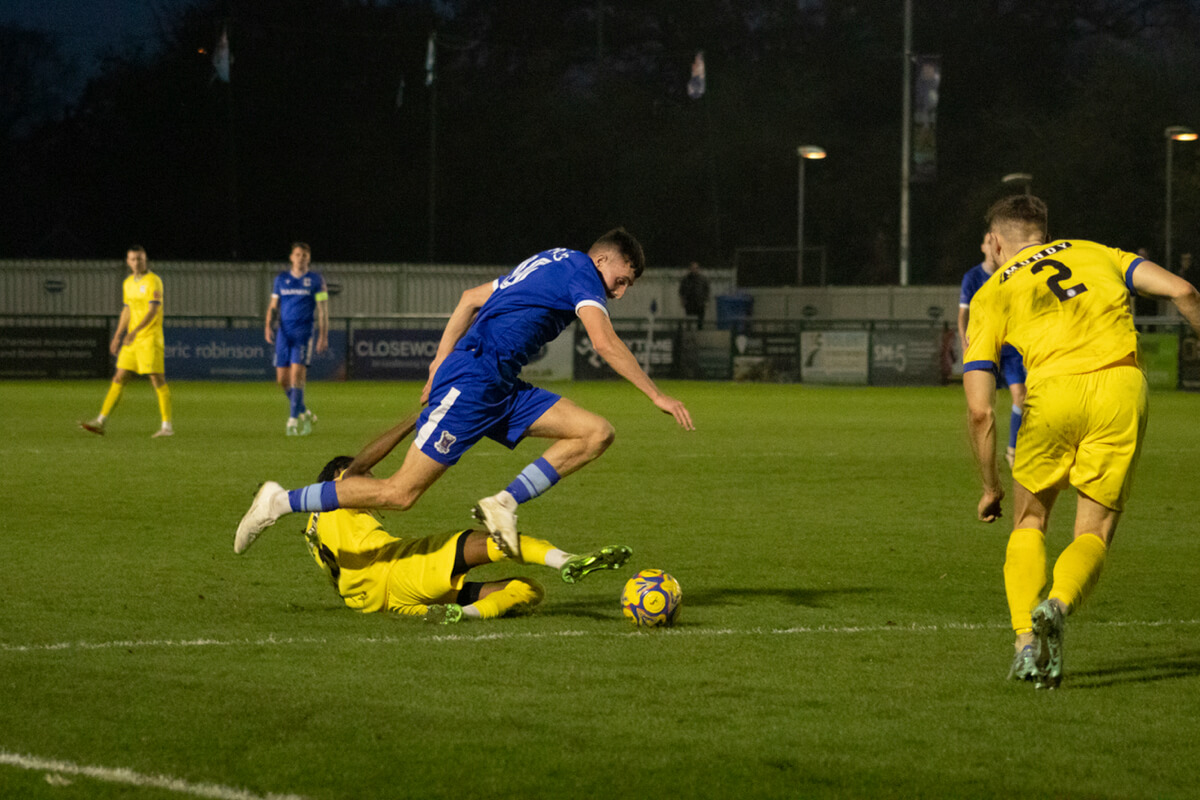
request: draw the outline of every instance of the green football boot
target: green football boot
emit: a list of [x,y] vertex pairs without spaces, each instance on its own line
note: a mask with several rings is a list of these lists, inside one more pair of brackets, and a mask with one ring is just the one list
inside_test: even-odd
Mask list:
[[1008,675],[1008,680],[1033,681],[1037,678],[1038,673],[1035,649],[1031,643],[1015,653]]
[[1063,643],[1065,622],[1063,614],[1058,604],[1048,599],[1039,604],[1033,612],[1033,630],[1035,637],[1035,657],[1037,670],[1036,689],[1055,689],[1061,684],[1063,669]]
[[454,624],[462,621],[465,617],[462,606],[457,604],[446,604],[444,605],[433,605],[429,606],[424,617],[425,621],[445,625]]
[[624,565],[632,556],[632,549],[623,545],[613,545],[604,547],[590,554],[575,556],[570,559],[561,567],[560,572],[563,582],[570,584],[576,583],[594,571],[617,569]]

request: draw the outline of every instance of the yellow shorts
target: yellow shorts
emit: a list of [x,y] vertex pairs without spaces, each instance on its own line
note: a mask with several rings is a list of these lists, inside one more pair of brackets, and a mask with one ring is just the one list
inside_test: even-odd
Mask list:
[[465,531],[457,531],[439,535],[406,541],[396,554],[389,572],[386,584],[387,597],[386,610],[395,613],[420,615],[426,612],[428,604],[441,603],[452,603],[465,582],[465,575],[452,576],[458,538]]
[[1063,489],[1069,484],[1111,510],[1122,511],[1129,494],[1147,420],[1148,388],[1144,373],[1137,366],[1117,366],[1090,373],[1046,378],[1030,386],[1017,443],[1013,478],[1034,494],[1052,488]]
[[118,354],[116,367],[120,369],[135,372],[142,375],[151,374],[164,374],[165,351],[164,342],[161,337],[138,338],[132,345],[123,345]]

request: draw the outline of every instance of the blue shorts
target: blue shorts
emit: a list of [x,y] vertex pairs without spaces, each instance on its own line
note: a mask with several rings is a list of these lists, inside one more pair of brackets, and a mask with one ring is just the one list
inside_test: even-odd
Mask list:
[[998,377],[1007,386],[1026,383],[1026,372],[1021,354],[1013,347],[1007,344],[1002,346]]
[[534,386],[518,379],[505,378],[494,357],[472,351],[455,350],[440,364],[431,389],[429,403],[419,416],[414,444],[431,459],[448,466],[454,465],[466,451],[482,438],[489,438],[511,449],[515,448],[529,427],[560,399],[560,395]]
[[299,364],[306,367],[310,365],[313,347],[311,330],[304,332],[295,332],[290,336],[282,327],[277,331],[275,346],[275,367],[280,368],[285,368],[293,364]]

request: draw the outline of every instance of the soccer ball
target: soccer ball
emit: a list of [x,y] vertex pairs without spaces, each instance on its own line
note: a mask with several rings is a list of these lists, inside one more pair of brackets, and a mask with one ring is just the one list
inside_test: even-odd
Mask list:
[[676,621],[682,602],[682,590],[677,580],[669,574],[657,569],[647,569],[639,572],[625,584],[621,597],[621,604],[624,615],[638,627],[669,627]]

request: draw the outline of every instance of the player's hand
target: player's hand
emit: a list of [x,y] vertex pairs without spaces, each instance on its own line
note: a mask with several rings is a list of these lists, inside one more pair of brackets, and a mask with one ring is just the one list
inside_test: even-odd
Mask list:
[[1002,517],[1002,511],[1001,502],[1005,494],[1001,488],[996,490],[985,490],[979,502],[977,510],[977,518],[981,521],[988,523],[994,522]]
[[324,338],[319,339],[317,344],[316,349],[318,353],[325,353],[328,349],[328,341]]
[[123,341],[123,345],[133,345],[135,338],[135,333],[131,331],[125,334]]
[[275,333],[273,329],[269,327],[265,329],[264,334],[265,341],[269,344],[274,345],[275,343]]
[[114,337],[110,343],[110,353],[115,356],[119,354],[120,349],[122,345],[120,337]]
[[672,415],[680,426],[687,430],[696,430],[688,411],[682,402],[669,396],[664,395],[660,395],[652,399],[656,406],[665,413]]

